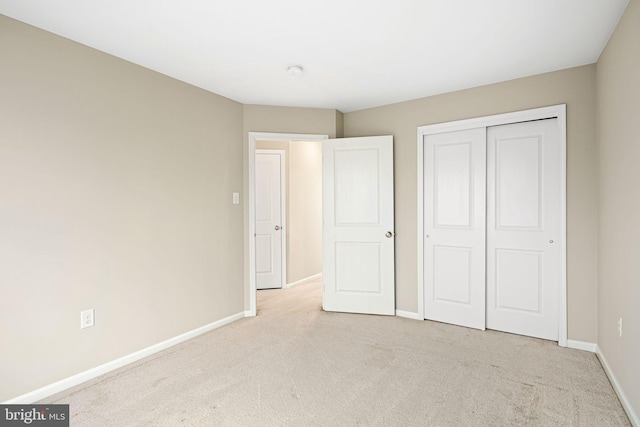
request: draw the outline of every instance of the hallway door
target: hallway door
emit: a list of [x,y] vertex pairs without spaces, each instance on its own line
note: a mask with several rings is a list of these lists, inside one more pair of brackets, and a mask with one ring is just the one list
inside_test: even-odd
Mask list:
[[256,236],[255,235],[257,289],[283,288],[283,260],[284,228],[282,202],[283,193],[282,188],[283,184],[282,175],[284,171],[284,152],[279,150],[256,150],[255,161],[255,187],[256,191],[255,210],[256,218],[255,222]]

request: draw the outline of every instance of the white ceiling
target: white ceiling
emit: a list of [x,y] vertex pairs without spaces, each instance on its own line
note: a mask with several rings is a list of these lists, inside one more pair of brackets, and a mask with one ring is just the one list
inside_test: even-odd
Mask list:
[[[596,62],[629,0],[258,0],[0,0],[0,13],[243,103],[329,108],[347,112]],[[304,66],[304,74],[298,78],[285,72],[288,65]]]

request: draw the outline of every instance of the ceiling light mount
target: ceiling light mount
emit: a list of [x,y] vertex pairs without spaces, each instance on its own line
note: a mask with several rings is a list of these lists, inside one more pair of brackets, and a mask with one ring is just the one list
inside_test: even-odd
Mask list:
[[295,76],[301,76],[304,70],[302,66],[296,65],[292,65],[287,67],[287,71],[290,75]]

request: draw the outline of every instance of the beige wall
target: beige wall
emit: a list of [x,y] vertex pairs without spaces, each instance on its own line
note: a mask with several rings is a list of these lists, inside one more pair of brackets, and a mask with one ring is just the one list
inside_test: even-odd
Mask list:
[[289,230],[291,236],[290,259],[288,283],[291,284],[322,272],[322,143],[317,141],[309,142],[290,142],[290,183],[289,196],[291,204],[290,214],[288,218]]
[[595,65],[590,65],[401,103],[344,114],[344,137],[394,134],[396,246],[396,309],[417,312],[417,209],[416,205],[417,177],[417,126],[567,103],[568,149],[567,173],[568,189],[568,339],[595,343],[597,338],[597,237],[595,232],[597,225],[595,111]]
[[[636,417],[640,416],[640,193],[638,187],[640,177],[640,1],[631,0],[624,14],[597,64],[598,136],[599,195],[599,289],[598,309],[599,315],[598,344],[601,351],[635,411]],[[623,317],[623,337],[618,336],[617,321]]]
[[293,141],[269,141],[257,140],[256,149],[275,149],[285,151],[286,222],[287,258],[286,262],[287,274],[287,283],[291,284],[318,274],[322,272],[322,146],[320,142],[314,141],[305,142]]
[[338,135],[340,121],[339,116],[342,114],[333,109],[301,108],[252,105],[244,105],[243,112],[244,132],[245,142],[248,132],[296,133],[294,134],[325,134],[334,139]]
[[341,112],[336,110],[336,138],[343,138],[344,136],[344,114]]
[[[243,205],[232,205],[232,191],[242,191],[242,105],[0,15],[0,235],[0,401],[6,400],[215,321],[243,311],[243,225]],[[95,308],[96,327],[79,329],[80,310]]]

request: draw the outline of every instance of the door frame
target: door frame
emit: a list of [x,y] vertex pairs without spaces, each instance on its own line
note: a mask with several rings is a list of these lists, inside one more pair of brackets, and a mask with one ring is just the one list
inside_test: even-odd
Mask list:
[[[286,268],[287,264],[286,260],[287,246],[287,238],[288,227],[286,211],[286,176],[285,172],[286,158],[286,154],[285,150],[275,149],[254,149],[254,169],[255,167],[255,154],[275,154],[279,155],[280,171],[280,208],[281,210],[280,219],[282,235],[281,240],[281,288],[285,287],[287,283],[287,272]],[[254,194],[254,213],[255,211],[255,192]],[[255,178],[255,168],[254,170],[254,180]],[[255,181],[254,183],[254,192],[255,190]]]
[[425,308],[424,259],[424,161],[424,136],[433,134],[516,123],[521,122],[553,118],[557,118],[558,131],[560,172],[560,229],[559,236],[561,280],[559,294],[558,344],[563,347],[567,347],[567,269],[566,244],[566,103],[552,106],[501,114],[422,126],[417,128],[417,256],[418,318],[424,319]]
[[246,220],[245,225],[245,242],[247,242],[248,252],[244,254],[248,257],[245,267],[245,274],[248,274],[248,281],[245,275],[245,286],[248,286],[249,302],[248,310],[245,310],[245,317],[257,316],[257,297],[256,274],[255,263],[256,259],[255,236],[255,163],[256,140],[261,140],[291,142],[323,141],[329,138],[329,135],[315,134],[300,134],[257,132],[248,132],[248,136],[246,146],[247,159],[246,168],[248,172],[248,182],[245,183],[246,194],[245,215]]

